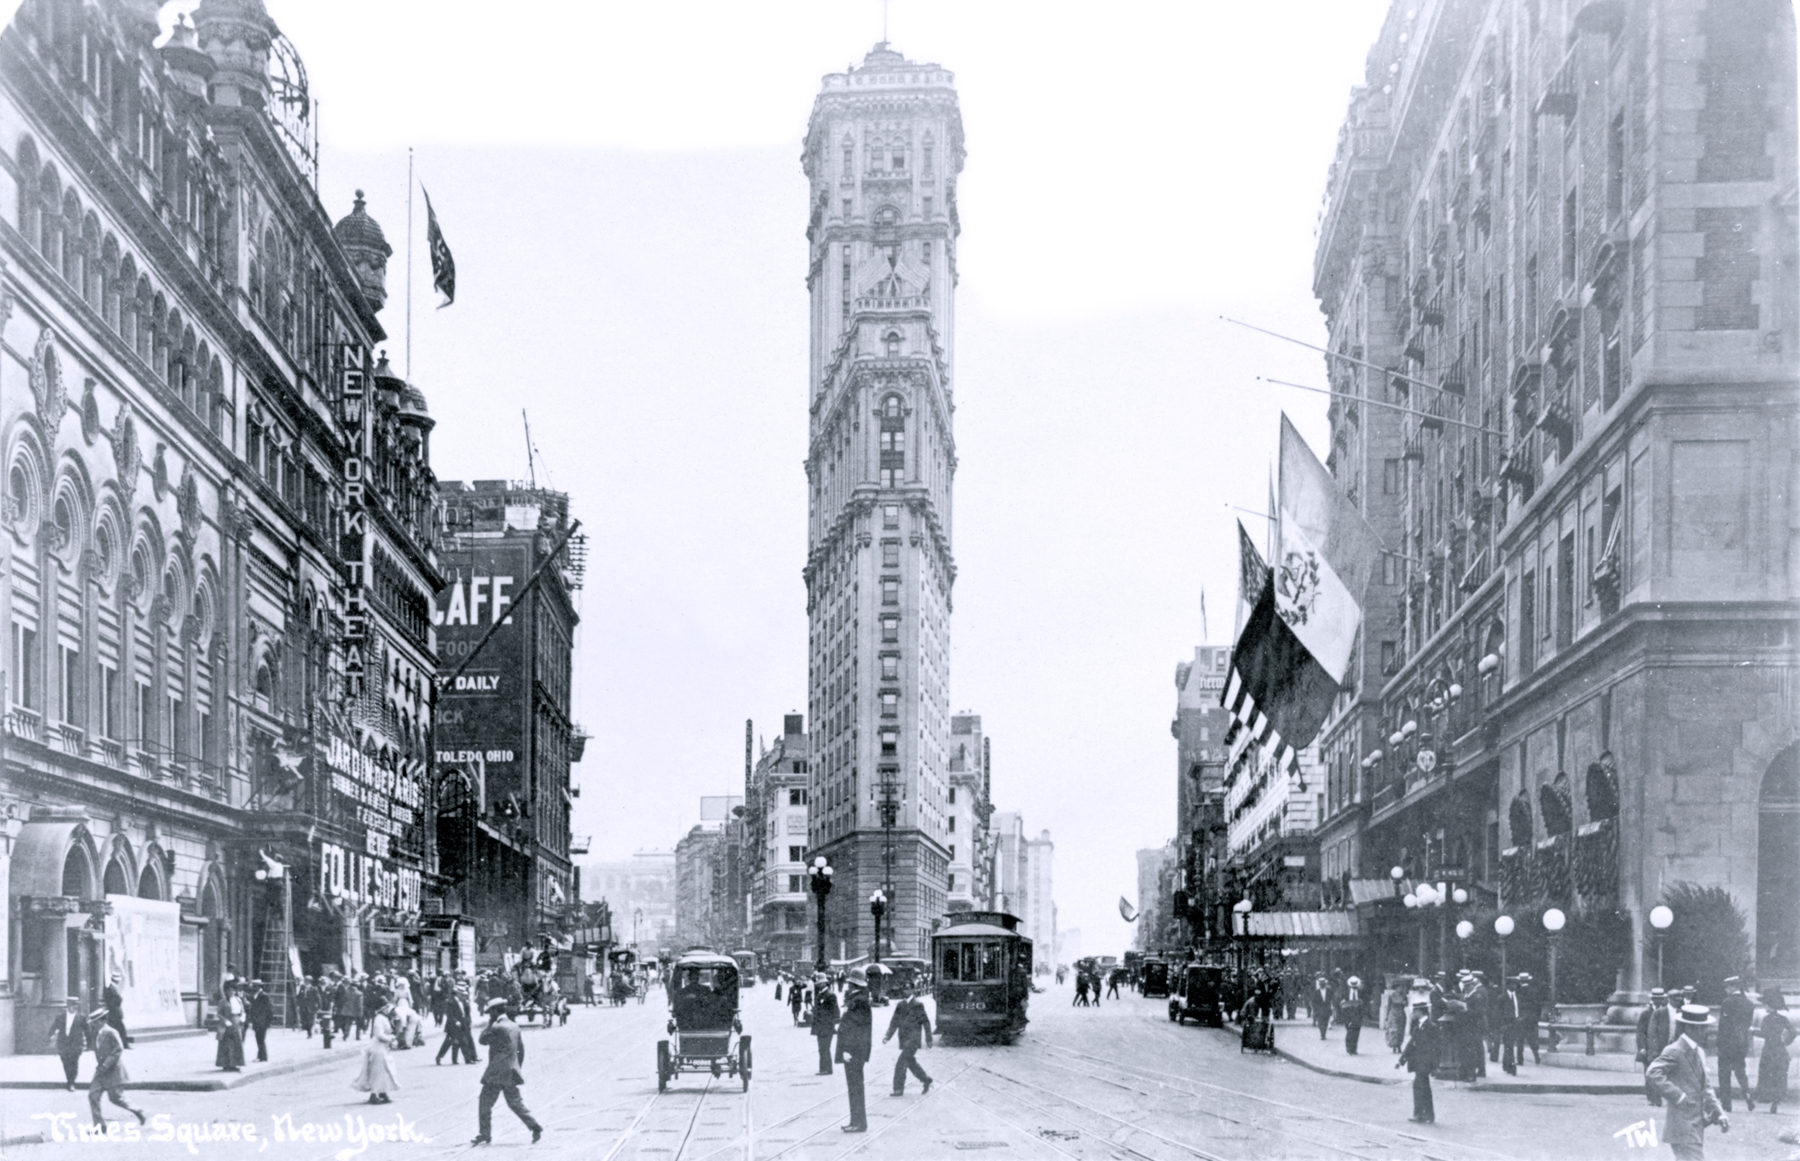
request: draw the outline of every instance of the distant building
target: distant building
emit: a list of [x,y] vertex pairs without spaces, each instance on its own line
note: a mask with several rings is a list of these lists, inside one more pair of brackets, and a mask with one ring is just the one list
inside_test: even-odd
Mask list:
[[714,945],[718,917],[714,878],[714,864],[724,841],[719,824],[696,824],[677,844],[675,853],[676,905],[676,946],[670,950],[679,951],[694,945]]
[[1025,935],[1033,940],[1035,965],[1039,967],[1054,967],[1057,929],[1053,885],[1053,867],[1054,845],[1048,829],[1040,831],[1039,837],[1025,841],[1025,878],[1024,909],[1021,913],[1021,927]]
[[611,908],[614,937],[621,946],[636,944],[641,955],[652,956],[676,942],[676,855],[669,851],[639,851],[628,860],[585,864],[580,868],[583,899],[607,901]]
[[436,734],[439,840],[464,915],[475,920],[479,963],[498,964],[504,951],[562,932],[578,895],[572,858],[587,848],[571,836],[572,764],[580,760],[586,739],[571,717],[572,641],[578,619],[571,596],[582,584],[584,560],[579,540],[557,549],[570,525],[567,494],[492,480],[442,483],[443,523],[437,538],[439,561],[449,580],[430,616],[442,657],[440,675],[451,682],[440,691]]
[[768,961],[781,965],[813,958],[810,894],[806,877],[810,780],[808,739],[804,730],[804,714],[785,714],[782,735],[756,759],[745,794],[745,877],[750,898],[748,946]]
[[1156,951],[1177,946],[1168,929],[1173,925],[1172,900],[1169,896],[1169,880],[1167,869],[1173,862],[1172,844],[1168,847],[1143,849],[1136,851],[1138,900],[1136,946],[1142,951]]
[[981,715],[966,713],[952,716],[949,763],[949,786],[946,816],[949,863],[947,890],[949,912],[983,908],[989,906],[993,863],[991,781],[991,743],[982,730]]
[[1227,860],[1223,781],[1227,755],[1226,740],[1234,718],[1220,702],[1230,658],[1229,647],[1197,646],[1193,661],[1177,664],[1175,679],[1178,695],[1176,713],[1170,729],[1177,743],[1177,816],[1175,833],[1177,880],[1172,896],[1171,920],[1185,925],[1184,942],[1195,943],[1228,931],[1229,901],[1224,899],[1221,878]]
[[1059,931],[1056,959],[1056,964],[1070,964],[1083,957],[1082,929],[1073,928]]

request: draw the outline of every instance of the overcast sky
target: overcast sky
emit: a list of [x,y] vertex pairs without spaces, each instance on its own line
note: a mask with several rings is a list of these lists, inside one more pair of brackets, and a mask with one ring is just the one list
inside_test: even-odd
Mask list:
[[[396,250],[383,319],[394,364],[404,365],[408,145],[458,263],[458,302],[436,312],[416,204],[411,372],[437,419],[432,461],[441,480],[526,477],[521,408],[529,409],[542,481],[568,492],[592,539],[578,648],[575,714],[590,732],[574,826],[601,859],[672,845],[697,819],[700,795],[741,792],[743,721],[772,738],[784,713],[805,708],[806,186],[797,157],[819,78],[859,60],[883,32],[880,0],[569,4],[267,0],[273,16],[298,48],[321,106],[322,201],[337,218],[360,187]],[[1224,313],[1317,341],[1323,328],[1310,287],[1314,232],[1338,128],[1385,2],[1069,4],[893,0],[888,38],[901,53],[954,70],[967,136],[959,258],[952,708],[980,713],[993,740],[995,804],[1052,833],[1060,926],[1083,928],[1086,951],[1118,953],[1131,938],[1115,901],[1136,896],[1134,851],[1169,840],[1175,828],[1174,667],[1202,642],[1228,644],[1235,568],[1232,511],[1264,508],[1282,408],[1323,452],[1323,398],[1254,382],[1258,374],[1322,385],[1319,356],[1219,322]]]

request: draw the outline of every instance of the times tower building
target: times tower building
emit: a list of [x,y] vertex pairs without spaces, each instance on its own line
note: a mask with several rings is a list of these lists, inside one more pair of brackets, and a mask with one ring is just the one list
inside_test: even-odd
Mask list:
[[813,718],[809,860],[822,854],[835,871],[827,908],[826,957],[862,957],[873,949],[872,892],[883,890],[882,955],[929,955],[929,933],[945,912],[948,862],[949,625],[955,568],[951,552],[953,306],[957,220],[955,182],[963,163],[963,135],[952,73],[936,65],[911,62],[881,42],[855,67],[825,77],[810,118],[802,162],[810,184],[808,287],[811,305],[808,557],[804,571],[809,613],[809,698]]

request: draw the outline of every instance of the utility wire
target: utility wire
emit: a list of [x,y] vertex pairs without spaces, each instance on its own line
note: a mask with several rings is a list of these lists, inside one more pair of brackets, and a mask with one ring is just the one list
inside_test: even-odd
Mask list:
[[1503,438],[1504,432],[1444,416],[1434,415],[1417,409],[1360,396],[1350,395],[1344,393],[1256,375],[1257,381],[1294,388],[1385,408],[1473,430],[1481,433]]
[[1379,367],[1369,362],[1294,338],[1220,314],[1219,319],[1238,326],[1325,354],[1329,358],[1339,359],[1377,372],[1387,377],[1422,386],[1448,394],[1457,394],[1448,391],[1440,384],[1408,376],[1392,369]]

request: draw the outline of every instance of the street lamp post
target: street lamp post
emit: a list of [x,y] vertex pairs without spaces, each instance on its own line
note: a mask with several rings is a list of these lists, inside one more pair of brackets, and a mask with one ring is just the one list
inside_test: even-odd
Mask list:
[[815,970],[822,973],[827,967],[826,934],[826,900],[831,891],[833,870],[823,856],[817,856],[809,870],[809,884],[817,902],[817,947],[815,959]]
[[1542,921],[1548,935],[1549,949],[1549,996],[1550,1006],[1554,1008],[1557,1001],[1557,956],[1561,933],[1566,923],[1566,915],[1559,908],[1551,908],[1544,913]]
[[1241,971],[1247,964],[1248,942],[1248,917],[1254,906],[1251,900],[1246,896],[1233,905],[1233,912],[1238,917],[1235,921],[1239,934],[1243,937],[1239,942],[1239,966]]
[[886,908],[887,899],[883,891],[878,889],[871,894],[869,903],[874,922],[873,962],[880,964],[881,920]]
[[1663,947],[1668,928],[1672,925],[1674,917],[1671,908],[1660,904],[1650,910],[1649,920],[1654,930],[1657,958],[1657,980],[1659,988],[1665,986],[1663,967]]
[[1464,919],[1456,924],[1455,931],[1459,941],[1459,965],[1467,967],[1467,951],[1468,941],[1474,932],[1474,926],[1471,921]]
[[1503,994],[1507,981],[1506,940],[1513,932],[1515,928],[1514,920],[1510,916],[1502,914],[1495,919],[1494,927],[1499,943],[1501,986]]

